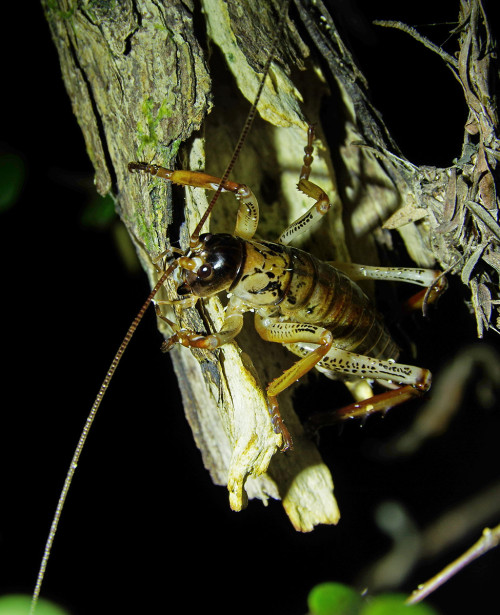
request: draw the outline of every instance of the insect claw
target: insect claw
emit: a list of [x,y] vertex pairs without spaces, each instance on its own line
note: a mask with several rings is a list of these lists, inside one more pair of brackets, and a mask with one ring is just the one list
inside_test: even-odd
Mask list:
[[288,430],[282,422],[281,427],[279,432],[282,437],[282,444],[280,448],[280,452],[293,451],[293,440]]
[[285,452],[289,450],[293,450],[293,440],[289,431],[285,425],[279,411],[279,406],[276,397],[272,396],[268,396],[268,409],[273,427],[274,432],[282,436],[282,444],[280,448],[281,452]]
[[138,172],[141,171],[146,171],[148,166],[150,166],[145,163],[135,162],[132,162],[128,163],[128,171],[132,173],[136,171]]
[[171,349],[175,344],[175,340],[172,338],[176,337],[174,336],[164,341],[162,344],[160,349],[162,353],[166,353],[170,351]]

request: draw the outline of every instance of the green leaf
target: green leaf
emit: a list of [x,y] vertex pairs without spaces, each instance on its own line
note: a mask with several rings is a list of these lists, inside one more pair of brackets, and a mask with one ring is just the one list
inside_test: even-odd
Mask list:
[[[15,594],[0,596],[0,615],[28,615],[31,603],[31,597],[27,595]],[[57,605],[45,599],[39,599],[36,609],[35,615],[69,615],[69,612],[63,609]]]
[[310,613],[314,615],[357,615],[363,602],[361,596],[351,588],[340,583],[330,582],[325,582],[314,587],[309,594],[308,599],[308,605]]
[[89,201],[84,210],[81,217],[82,226],[98,229],[107,227],[116,217],[115,204],[111,195],[109,194],[103,197],[97,195]]
[[369,600],[360,613],[360,615],[438,615],[437,611],[425,604],[421,603],[413,605],[409,605],[405,603],[407,596],[400,594],[383,594]]
[[8,153],[0,156],[0,211],[5,211],[15,204],[20,194],[24,182],[25,174],[25,168],[24,163],[20,156],[12,153]]

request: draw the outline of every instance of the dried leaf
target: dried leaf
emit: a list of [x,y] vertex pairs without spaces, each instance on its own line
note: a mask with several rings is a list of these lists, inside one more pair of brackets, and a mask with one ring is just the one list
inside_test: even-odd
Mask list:
[[382,228],[391,230],[399,228],[407,224],[420,220],[429,214],[427,208],[417,207],[413,205],[406,205],[400,208],[385,221]]
[[479,203],[470,200],[466,200],[465,204],[480,221],[484,223],[489,230],[494,234],[496,238],[500,240],[500,227],[489,210],[488,210]]
[[462,282],[466,285],[468,285],[473,270],[480,258],[483,253],[486,246],[483,244],[477,248],[467,260],[462,270],[461,275]]
[[487,210],[492,210],[496,209],[496,194],[494,178],[488,164],[485,154],[484,146],[481,146],[479,150],[478,158],[475,171],[475,178],[477,181],[482,202]]

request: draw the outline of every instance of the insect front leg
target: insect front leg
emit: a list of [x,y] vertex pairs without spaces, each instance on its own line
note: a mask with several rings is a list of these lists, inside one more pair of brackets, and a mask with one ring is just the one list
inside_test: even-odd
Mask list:
[[223,326],[219,332],[206,335],[200,334],[188,329],[180,328],[167,340],[162,344],[162,351],[167,352],[176,344],[180,344],[186,347],[214,350],[231,341],[238,335],[243,325],[243,317],[241,313],[226,314]]
[[249,187],[243,184],[227,180],[223,182],[220,178],[199,171],[175,170],[170,170],[160,166],[138,162],[132,162],[127,166],[130,172],[137,171],[144,172],[168,180],[177,185],[196,187],[216,191],[222,183],[222,192],[232,192],[240,203],[238,209],[234,235],[247,240],[252,238],[257,230],[259,219],[259,208],[257,199]]
[[[163,315],[159,316],[168,324],[174,326],[175,334],[162,344],[162,349],[165,353],[172,348],[175,344],[179,344],[188,347],[212,350],[232,341],[238,335],[242,328],[243,324],[243,314],[246,310],[241,302],[235,298],[231,298],[226,310],[224,321],[222,327],[218,332],[205,335],[188,329],[178,327]],[[171,304],[175,304],[175,301],[166,301],[160,303]],[[180,301],[194,300],[191,296]],[[199,298],[194,298],[195,301]]]
[[170,319],[162,313],[160,306],[163,305],[169,305],[184,309],[194,307],[198,299],[196,296],[190,296],[185,298],[176,300],[159,300],[155,302],[155,309],[157,317],[167,324],[175,332],[172,337],[164,341],[161,347],[162,352],[168,352],[175,343],[181,343],[180,339],[177,335],[181,330],[178,324]]

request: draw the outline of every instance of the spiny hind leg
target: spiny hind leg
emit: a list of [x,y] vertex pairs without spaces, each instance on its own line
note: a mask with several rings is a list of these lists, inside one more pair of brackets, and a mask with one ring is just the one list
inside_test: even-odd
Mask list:
[[366,399],[357,401],[340,409],[333,411],[318,412],[310,416],[306,422],[305,427],[306,431],[313,433],[317,432],[320,428],[333,425],[342,420],[357,418],[365,418],[377,412],[385,413],[390,409],[411,399],[421,396],[423,392],[411,385],[405,385],[370,397]]
[[274,379],[267,387],[267,394],[269,410],[275,432],[281,434],[283,438],[282,450],[286,450],[292,447],[292,439],[280,415],[277,396],[317,365],[320,360],[328,353],[332,345],[333,340],[331,332],[325,328],[308,324],[282,322],[278,319],[269,317],[263,318],[256,312],[255,317],[255,327],[260,336],[267,341],[285,344],[292,342],[310,342],[313,346],[310,350],[280,376]]
[[[333,345],[327,354],[321,360],[317,365],[320,371],[343,375],[350,378],[359,378],[380,381],[390,387],[397,385],[410,385],[422,391],[429,390],[431,382],[431,374],[427,369],[405,364],[398,363],[391,359],[387,360],[382,360],[341,349]],[[296,344],[286,344],[291,351],[300,356],[306,356],[311,350],[310,344],[306,343]]]
[[[235,231],[235,235],[247,240],[252,238],[257,229],[259,218],[259,206],[255,196],[248,186],[228,180],[222,183],[222,192],[232,192],[239,201]],[[221,179],[203,172],[183,170],[170,170],[160,166],[141,162],[132,162],[127,165],[130,172],[139,171],[168,180],[177,185],[196,187],[216,191],[221,183]]]
[[[412,398],[419,396],[430,388],[431,380],[431,375],[428,370],[409,365],[401,364],[392,361],[380,360],[332,347],[324,358],[318,364],[319,371],[334,373],[359,380],[376,380],[385,385],[394,387],[384,393],[373,395],[370,387],[358,387],[354,392],[357,399],[354,403],[338,410],[321,412],[313,415],[307,421],[306,428],[313,432],[324,426],[333,424],[341,420],[365,417],[376,412],[383,412]],[[309,345],[293,344],[289,348],[295,353],[305,357],[310,350]]]
[[422,268],[408,268],[368,266],[352,263],[344,263],[331,261],[330,264],[347,274],[353,281],[357,281],[365,279],[398,282],[404,282],[427,287],[426,289],[415,294],[407,300],[405,307],[412,310],[417,309],[421,309],[425,303],[431,303],[437,300],[447,287],[446,279],[441,271]]

